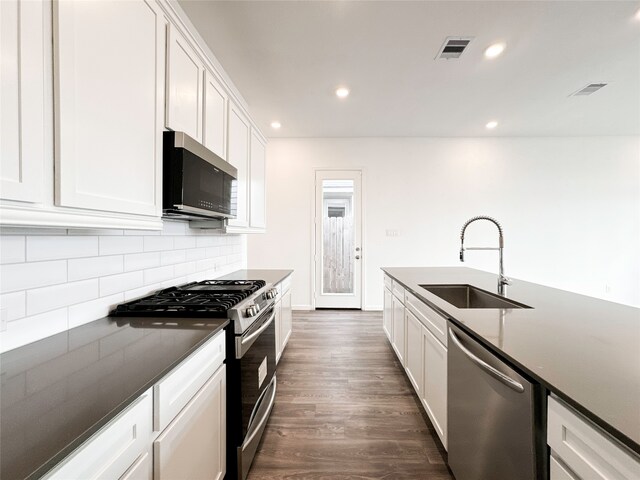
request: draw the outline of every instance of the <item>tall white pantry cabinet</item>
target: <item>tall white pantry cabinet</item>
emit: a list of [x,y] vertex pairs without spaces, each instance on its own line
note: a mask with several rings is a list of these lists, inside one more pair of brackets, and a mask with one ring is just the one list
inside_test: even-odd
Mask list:
[[[2,122],[0,126],[0,224],[19,226],[52,226],[66,228],[109,228],[162,229],[162,135],[165,130],[183,131],[229,162],[229,150],[240,152],[234,163],[240,172],[238,187],[238,217],[229,231],[240,233],[265,231],[265,140],[244,108],[244,102],[214,65],[218,65],[175,1],[166,0],[98,1],[3,0],[0,4],[2,66],[0,72]],[[247,129],[241,145],[230,127],[235,115],[243,119]]]

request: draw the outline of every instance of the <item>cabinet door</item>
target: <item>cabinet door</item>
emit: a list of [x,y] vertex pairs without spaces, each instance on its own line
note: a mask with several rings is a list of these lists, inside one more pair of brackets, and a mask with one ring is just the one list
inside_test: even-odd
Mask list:
[[237,215],[236,219],[230,220],[228,225],[239,227],[248,227],[248,180],[249,158],[250,126],[249,122],[242,112],[230,101],[229,112],[229,129],[228,160],[238,171],[238,178],[236,184],[236,188],[235,197],[237,209]]
[[203,137],[203,144],[209,149],[222,158],[226,160],[227,156],[226,148],[227,116],[227,108],[228,98],[227,94],[215,77],[209,70],[205,70],[204,112]]
[[176,480],[199,479],[222,480],[226,471],[226,366],[222,365],[211,378],[161,434],[154,443],[154,480]]
[[282,322],[281,320],[282,328],[281,338],[282,346],[281,351],[283,351],[287,344],[291,335],[292,331],[292,317],[291,296],[291,292],[289,289],[283,296],[281,301],[282,309]]
[[421,396],[423,379],[423,335],[422,331],[423,327],[416,317],[407,309],[405,309],[406,321],[406,368],[407,374],[417,394]]
[[266,156],[265,146],[262,139],[252,130],[251,139],[250,160],[250,190],[249,194],[250,202],[250,226],[253,228],[260,228],[264,229],[266,225],[266,198],[265,194]]
[[282,322],[282,303],[281,298],[275,305],[275,318],[274,320],[275,324],[276,354],[276,363],[279,362],[282,352],[282,329],[283,331]]
[[174,26],[169,29],[167,68],[167,91],[166,114],[166,127],[172,130],[183,132],[202,143],[202,117],[204,69],[203,63],[193,48]]
[[152,480],[153,475],[152,470],[152,456],[150,452],[144,452],[136,461],[119,480]]
[[447,350],[426,327],[423,326],[424,376],[423,391],[421,396],[422,402],[446,450],[447,447]]
[[120,1],[61,1],[54,3],[54,23],[56,119],[56,203],[62,206],[147,215],[161,215],[162,112],[164,108],[165,19],[153,1],[124,2]]
[[45,68],[44,9],[49,5],[46,1],[4,0],[0,2],[0,55],[2,59],[0,72],[0,197],[6,199],[33,202],[42,201],[44,163],[45,159]]
[[391,343],[392,341],[392,316],[393,312],[392,299],[393,297],[391,291],[385,287],[384,290],[384,295],[383,318],[383,329],[388,338]]
[[405,366],[405,318],[404,305],[394,296],[392,296],[392,302],[393,308],[392,314],[393,326],[392,330],[393,334],[393,340],[392,345],[402,365]]
[[44,478],[48,480],[91,479],[117,479],[124,475],[148,449],[152,432],[152,394],[150,389],[108,424],[99,431]]

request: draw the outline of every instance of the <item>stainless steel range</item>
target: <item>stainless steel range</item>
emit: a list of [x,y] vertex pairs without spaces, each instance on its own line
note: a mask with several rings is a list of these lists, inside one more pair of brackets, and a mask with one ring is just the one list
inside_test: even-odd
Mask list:
[[244,480],[247,476],[249,469],[275,401],[276,387],[276,371],[275,316],[274,303],[278,291],[261,280],[207,280],[164,289],[146,297],[120,305],[111,314],[116,316],[153,317],[153,322],[162,324],[166,322],[177,324],[182,320],[192,323],[195,318],[204,319],[214,317],[231,319],[226,335],[227,361],[227,478]]

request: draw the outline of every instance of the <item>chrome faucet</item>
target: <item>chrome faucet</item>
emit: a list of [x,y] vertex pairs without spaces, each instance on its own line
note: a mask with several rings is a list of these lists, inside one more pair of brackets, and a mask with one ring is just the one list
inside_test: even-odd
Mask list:
[[[504,275],[503,256],[503,249],[504,245],[503,232],[502,228],[499,222],[493,218],[488,216],[477,216],[470,219],[463,225],[460,236],[461,240],[460,257],[460,261],[464,263],[464,254],[465,250],[499,250],[499,266],[498,289],[498,293],[503,296],[506,295],[505,286],[511,284],[511,280]],[[498,228],[499,236],[499,245],[497,248],[491,247],[464,247],[464,237],[466,228],[472,223],[478,220],[486,220],[492,222]]]

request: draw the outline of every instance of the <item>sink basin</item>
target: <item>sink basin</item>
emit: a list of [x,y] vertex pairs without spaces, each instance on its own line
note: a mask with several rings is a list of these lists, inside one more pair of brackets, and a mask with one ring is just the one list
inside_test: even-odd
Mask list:
[[419,285],[423,288],[458,308],[473,309],[477,308],[480,309],[510,309],[533,308],[523,304],[489,292],[470,285],[462,284],[455,284],[453,285]]

